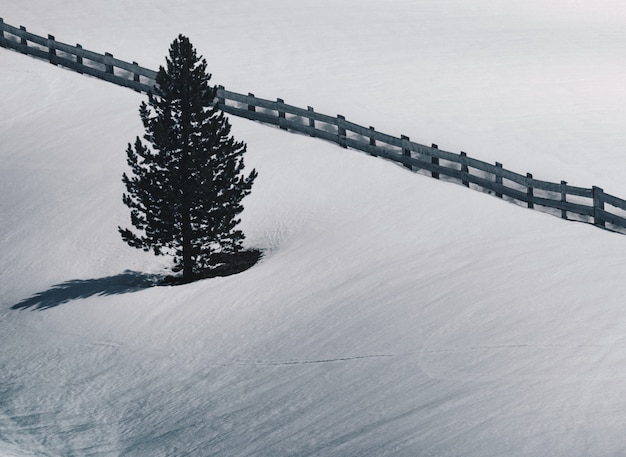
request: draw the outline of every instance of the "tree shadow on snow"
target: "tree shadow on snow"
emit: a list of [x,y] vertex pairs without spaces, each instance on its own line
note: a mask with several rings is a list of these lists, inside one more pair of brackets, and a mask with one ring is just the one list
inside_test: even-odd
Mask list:
[[36,293],[32,297],[25,299],[11,307],[11,309],[29,309],[46,310],[69,302],[73,300],[98,296],[120,295],[158,286],[172,286],[181,285],[191,282],[204,279],[234,275],[242,272],[250,268],[262,258],[262,251],[254,249],[250,249],[239,252],[228,254],[219,254],[214,257],[219,264],[211,268],[196,273],[191,280],[183,280],[180,275],[174,276],[162,276],[154,274],[147,274],[128,270],[121,274],[102,278],[82,280],[72,280],[56,285],[45,291]]
[[38,293],[12,306],[12,309],[26,309],[31,308],[41,310],[49,309],[73,300],[98,296],[117,295],[134,292],[159,285],[161,277],[157,275],[152,275],[128,270],[121,274],[102,278],[82,280],[72,280],[56,285],[49,289]]

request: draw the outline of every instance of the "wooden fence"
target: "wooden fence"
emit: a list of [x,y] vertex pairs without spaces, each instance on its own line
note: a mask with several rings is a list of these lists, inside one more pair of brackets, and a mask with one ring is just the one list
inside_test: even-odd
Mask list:
[[332,116],[316,113],[312,107],[305,109],[286,104],[282,99],[272,101],[228,91],[220,86],[218,92],[218,105],[224,112],[304,134],[334,142],[345,148],[352,148],[399,163],[409,169],[439,179],[457,182],[462,185],[491,193],[500,198],[523,204],[529,208],[541,209],[566,219],[589,222],[599,226],[622,232],[626,232],[626,201],[608,194],[598,187],[584,188],[569,185],[564,181],[556,183],[534,179],[530,173],[523,175],[504,169],[501,163],[490,164],[470,157],[464,152],[457,154],[441,150],[434,144],[430,147],[411,141],[408,136],[396,137],[376,131],[374,127],[366,127],[347,121],[343,115]]
[[60,66],[126,87],[142,92],[148,92],[154,85],[154,80],[157,72],[139,66],[136,62],[130,63],[114,58],[112,54],[107,52],[104,55],[83,49],[79,43],[75,46],[56,41],[54,36],[50,35],[45,38],[29,32],[22,26],[17,28],[7,24],[0,17],[0,47],[11,49],[32,56],[46,60],[52,64]]
[[[556,183],[535,179],[530,173],[523,175],[505,169],[501,163],[490,164],[470,157],[462,151],[458,154],[441,150],[434,144],[429,147],[412,141],[405,135],[397,137],[376,131],[374,127],[364,127],[349,121],[342,115],[332,116],[318,113],[310,106],[305,109],[286,104],[281,98],[273,101],[229,91],[219,85],[216,102],[221,110],[230,114],[336,143],[342,147],[355,149],[396,162],[413,171],[443,180],[452,181],[534,209],[539,209],[566,219],[592,223],[599,227],[626,233],[626,201],[606,193],[600,187],[585,188],[572,186],[563,181]],[[16,28],[4,23],[0,17],[0,46],[47,60],[51,63],[142,92],[148,92],[154,87],[156,72],[139,66],[135,61],[131,64],[114,58],[110,53],[100,54],[85,50],[79,45],[73,46],[58,42],[49,34],[47,39],[28,32],[24,27]]]

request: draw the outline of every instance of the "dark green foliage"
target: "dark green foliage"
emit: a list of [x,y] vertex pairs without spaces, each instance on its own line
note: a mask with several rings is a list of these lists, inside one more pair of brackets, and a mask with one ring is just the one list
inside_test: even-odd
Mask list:
[[257,174],[254,169],[248,176],[243,175],[246,146],[243,142],[236,142],[230,135],[230,124],[221,111],[212,106],[218,90],[209,84],[211,75],[206,72],[206,61],[198,56],[188,38],[180,35],[170,46],[167,68],[160,67],[153,93],[148,94],[148,103],[142,102],[139,111],[145,130],[144,138],[152,147],[147,147],[138,137],[133,145],[129,144],[127,150],[127,161],[132,173],[122,175],[127,192],[123,196],[123,201],[131,209],[131,222],[135,230],[119,228],[123,240],[133,247],[152,251],[157,255],[173,255],[176,270],[182,270],[184,280],[190,280],[199,273],[219,264],[220,255],[239,252],[245,235],[236,228],[243,208],[241,201],[250,191]]

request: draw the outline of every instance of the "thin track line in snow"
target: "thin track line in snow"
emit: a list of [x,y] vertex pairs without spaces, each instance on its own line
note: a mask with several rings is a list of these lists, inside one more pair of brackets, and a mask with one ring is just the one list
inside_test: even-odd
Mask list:
[[[395,357],[398,355],[388,354],[374,354],[358,356],[322,359],[300,360],[255,360],[247,359],[237,360],[229,364],[236,365],[278,366],[285,365],[319,364],[376,358],[384,358]],[[414,355],[420,356],[425,354],[444,353],[455,353],[480,350],[490,350],[524,348],[556,348],[579,347],[601,347],[601,345],[586,344],[572,345],[560,345],[556,344],[552,345],[548,344],[543,345],[521,344],[512,344],[510,345],[484,346],[473,346],[464,348],[423,350],[418,352],[412,352],[401,354],[401,356]]]
[[372,355],[368,355],[336,358],[323,359],[301,360],[239,360],[233,363],[239,365],[250,365],[271,366],[290,365],[313,364],[327,363],[349,361],[362,359],[395,357],[393,355],[387,354],[376,354]]
[[589,344],[576,344],[572,345],[562,344],[512,344],[508,345],[480,346],[473,346],[462,348],[449,348],[421,350],[418,354],[443,353],[452,353],[472,351],[478,350],[501,349],[531,348],[570,348],[593,347],[603,347],[603,345]]

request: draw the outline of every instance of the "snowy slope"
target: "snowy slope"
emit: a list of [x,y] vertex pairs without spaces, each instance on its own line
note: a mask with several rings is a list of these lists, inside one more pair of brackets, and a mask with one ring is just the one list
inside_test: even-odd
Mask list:
[[[262,262],[240,275],[175,287],[150,287],[151,275],[163,272],[167,262],[130,249],[121,242],[115,229],[129,217],[121,199],[125,145],[142,131],[137,111],[142,95],[0,49],[0,98],[4,115],[0,123],[0,456],[70,455],[441,456],[613,456],[624,452],[626,324],[623,314],[626,237],[524,209],[462,187],[417,176],[396,165],[316,140],[233,118],[233,134],[248,143],[247,165],[260,171],[253,194],[246,200],[243,226],[248,244],[266,250]],[[159,66],[174,35],[184,32],[208,59],[216,81],[230,89],[346,115],[347,119],[454,151],[462,149],[482,160],[499,160],[509,168],[581,186],[598,185],[617,195],[626,196],[619,153],[626,139],[623,129],[624,12],[617,2],[606,0],[587,6],[564,1],[538,2],[396,1],[322,1],[295,8],[287,1],[183,2],[74,2],[68,0],[5,5],[0,15],[10,23],[152,67]]]

